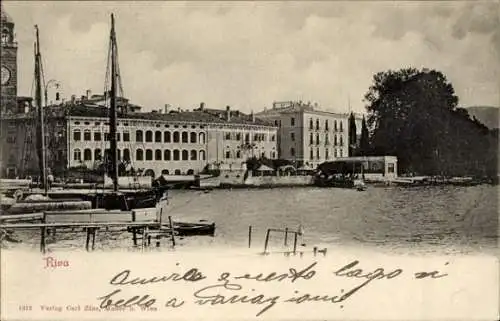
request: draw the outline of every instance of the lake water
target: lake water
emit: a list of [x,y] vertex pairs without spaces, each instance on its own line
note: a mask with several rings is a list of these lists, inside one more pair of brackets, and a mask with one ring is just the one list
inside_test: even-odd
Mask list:
[[[296,231],[301,224],[304,231],[304,237],[299,239],[299,249],[313,247],[328,248],[343,247],[370,249],[397,254],[450,254],[480,252],[485,253],[496,253],[499,227],[498,198],[498,187],[485,185],[470,187],[457,187],[449,186],[406,188],[393,187],[379,188],[372,187],[363,192],[345,189],[327,188],[292,188],[215,190],[208,193],[186,190],[170,191],[170,204],[165,212],[176,220],[190,220],[205,219],[216,222],[216,237],[204,236],[178,238],[176,251],[189,250],[201,250],[208,247],[239,248],[248,248],[248,228],[252,226],[252,249],[262,251],[267,228],[286,228]],[[130,250],[132,243],[131,234],[119,231],[103,232],[97,233],[96,250]],[[84,248],[85,233],[74,234],[58,233],[55,239],[49,238],[49,250],[54,251]],[[6,243],[3,247],[39,249],[39,230],[33,231],[17,231],[12,235],[22,243]],[[279,251],[292,248],[293,237],[289,235],[287,247],[284,246],[283,234],[271,234],[270,249]],[[170,243],[162,239],[162,245],[158,251],[169,247]]]

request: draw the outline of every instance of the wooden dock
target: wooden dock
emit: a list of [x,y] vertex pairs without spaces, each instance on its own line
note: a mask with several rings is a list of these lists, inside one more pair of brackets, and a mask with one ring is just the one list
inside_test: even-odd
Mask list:
[[[154,237],[158,240],[162,237],[170,237],[173,246],[175,246],[175,229],[170,216],[168,218],[168,222],[162,223],[161,216],[162,216],[161,209],[158,218],[155,208],[148,208],[129,211],[109,210],[90,210],[68,211],[57,211],[19,215],[1,216],[0,229],[20,229],[40,229],[40,252],[45,253],[47,248],[46,239],[49,232],[52,232],[54,236],[57,229],[61,232],[74,232],[74,229],[80,229],[87,233],[85,247],[87,251],[95,249],[95,237],[98,230],[104,228],[116,227],[125,229],[132,233],[132,237],[134,246],[138,246],[138,239],[141,239],[141,249],[143,249],[151,243],[151,238]],[[19,220],[20,218],[24,220],[41,221],[34,223],[26,223]],[[157,240],[157,247],[159,243]]]

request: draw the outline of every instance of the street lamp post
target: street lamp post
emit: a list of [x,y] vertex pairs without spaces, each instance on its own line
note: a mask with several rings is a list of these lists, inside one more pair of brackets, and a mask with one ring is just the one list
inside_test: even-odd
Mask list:
[[57,80],[53,79],[50,79],[46,84],[44,89],[45,107],[49,106],[48,105],[48,89],[50,85],[54,85],[57,90],[60,86],[60,84]]

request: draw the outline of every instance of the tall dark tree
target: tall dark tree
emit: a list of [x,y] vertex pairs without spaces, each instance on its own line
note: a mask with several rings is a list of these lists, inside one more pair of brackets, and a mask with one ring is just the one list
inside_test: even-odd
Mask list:
[[352,111],[349,117],[349,131],[348,129],[349,137],[349,156],[355,156],[357,145],[357,131],[354,114],[353,115]]
[[369,133],[365,118],[364,115],[362,121],[361,134],[360,141],[359,154],[364,156],[369,154],[370,150]]
[[458,102],[453,87],[442,73],[434,70],[408,68],[397,71],[380,72],[374,75],[374,82],[365,96],[369,115],[368,123],[371,133],[371,146],[374,153],[381,155],[393,155],[398,157],[398,167],[403,170],[422,174],[467,175],[494,172],[493,157],[495,141],[499,141],[482,124],[470,118],[465,109],[457,108]]

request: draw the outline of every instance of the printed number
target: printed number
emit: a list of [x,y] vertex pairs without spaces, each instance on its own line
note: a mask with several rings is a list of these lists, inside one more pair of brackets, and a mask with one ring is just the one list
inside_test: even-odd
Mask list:
[[26,305],[21,305],[20,307],[19,305],[19,310],[22,311],[30,311],[32,310],[32,306]]

